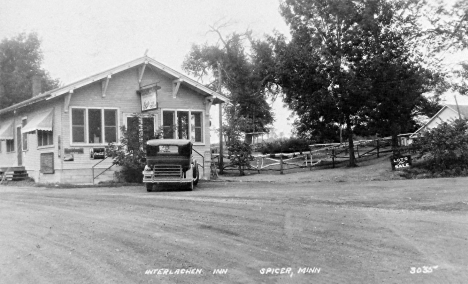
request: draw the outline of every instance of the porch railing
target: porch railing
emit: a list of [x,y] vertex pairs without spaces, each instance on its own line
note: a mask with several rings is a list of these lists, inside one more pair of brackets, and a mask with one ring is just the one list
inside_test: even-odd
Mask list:
[[106,159],[110,157],[105,157],[105,158],[99,161],[99,162],[92,166],[93,183],[94,184],[95,179],[96,179],[101,175],[111,168],[112,166],[113,168],[114,164],[113,162],[109,167],[106,168],[101,172],[97,175],[95,177],[95,167],[106,160]]
[[[201,166],[198,162],[197,165],[197,166],[202,168],[203,170],[203,176],[205,176],[205,166],[204,168],[205,163],[205,159],[203,155],[201,154],[196,150],[192,148],[193,151],[199,155],[202,159],[202,164]],[[198,168],[197,169],[198,171]]]

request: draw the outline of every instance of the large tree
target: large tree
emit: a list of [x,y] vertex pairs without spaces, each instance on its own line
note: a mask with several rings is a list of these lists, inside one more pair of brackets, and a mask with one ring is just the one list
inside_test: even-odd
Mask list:
[[15,37],[3,39],[0,43],[0,109],[4,108],[28,99],[32,97],[32,79],[34,75],[39,76],[42,87],[42,92],[59,87],[59,80],[51,78],[47,71],[42,68],[43,55],[40,47],[41,43],[37,33],[32,33],[28,34],[22,33]]
[[300,133],[315,134],[308,131],[318,126],[331,128],[345,126],[350,155],[349,166],[355,166],[353,138],[355,125],[360,125],[363,115],[375,105],[375,99],[371,93],[372,80],[362,74],[364,53],[363,48],[369,42],[364,42],[371,32],[378,32],[376,27],[382,19],[373,15],[381,15],[380,6],[357,1],[345,1],[339,0],[323,1],[287,0],[282,3],[281,8],[282,15],[290,26],[292,38],[287,44],[283,37],[279,37],[275,47],[280,65],[278,69],[279,79],[278,83],[282,86],[286,101],[298,115],[299,119],[296,124]]
[[266,99],[268,95],[268,88],[270,84],[270,79],[274,78],[274,74],[269,66],[273,66],[268,60],[272,60],[271,51],[267,43],[252,39],[250,32],[242,33],[233,33],[225,37],[221,34],[220,27],[212,27],[211,31],[217,33],[220,41],[216,44],[193,45],[183,64],[183,68],[188,72],[196,76],[201,80],[208,80],[207,86],[215,90],[225,93],[231,99],[231,104],[225,107],[228,123],[235,120],[236,116],[241,116],[245,119],[242,128],[242,132],[268,132],[269,126],[274,120],[271,108]]
[[[354,0],[284,0],[281,5],[281,12],[290,28],[292,37],[290,41],[280,35],[272,40],[278,63],[277,70],[277,82],[283,89],[285,100],[299,117],[295,124],[298,132],[307,138],[322,141],[333,139],[337,140],[338,134],[337,128],[342,126],[346,129],[345,136],[349,141],[350,166],[355,165],[353,149],[353,134],[375,134],[392,135],[395,139],[399,133],[414,130],[415,124],[414,117],[418,114],[434,111],[437,107],[438,98],[429,99],[423,94],[444,84],[440,69],[434,65],[435,58],[427,55],[428,50],[435,51],[453,48],[463,44],[463,40],[455,40],[450,44],[444,45],[441,39],[450,37],[450,32],[458,34],[462,28],[457,28],[442,30],[424,30],[420,16],[415,11],[421,12],[425,6],[416,1]],[[417,40],[426,39],[429,44],[425,48]],[[438,26],[442,25],[442,18],[432,23]]]
[[[441,55],[447,52],[457,51],[467,47],[466,33],[467,29],[466,7],[460,10],[461,1],[451,8],[440,0],[437,4],[422,0],[386,1],[380,1],[363,1],[370,7],[380,6],[380,14],[374,14],[374,19],[380,19],[363,29],[363,42],[359,59],[359,65],[363,67],[359,72],[372,81],[371,92],[375,98],[376,104],[369,112],[360,130],[368,134],[378,133],[383,136],[392,136],[393,145],[397,146],[397,135],[401,133],[413,132],[420,127],[418,120],[420,116],[433,116],[440,108],[440,95],[450,87],[447,81],[447,71],[444,71]],[[376,9],[367,9],[373,13]]]

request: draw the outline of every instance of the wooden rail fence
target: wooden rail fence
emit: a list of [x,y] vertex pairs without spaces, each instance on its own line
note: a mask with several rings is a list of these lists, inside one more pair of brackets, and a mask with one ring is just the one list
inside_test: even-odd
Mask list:
[[[310,150],[306,151],[291,153],[284,153],[257,155],[253,156],[253,160],[244,170],[256,171],[259,173],[266,170],[280,171],[281,175],[287,170],[302,168],[309,168],[309,171],[314,167],[330,164],[334,168],[337,163],[342,163],[349,160],[349,154],[348,143],[332,143],[328,144],[318,144],[310,145]],[[381,139],[353,141],[354,146],[355,158],[358,159],[366,157],[375,156],[378,158],[383,154],[393,153],[393,155],[400,155],[406,153],[414,153],[417,149],[411,146],[405,146],[392,148],[391,139],[386,138]],[[238,166],[233,166],[229,161],[230,156],[223,156],[226,161],[222,170],[229,171],[234,171],[238,170]],[[212,171],[216,171],[219,164],[219,155],[212,157]]]

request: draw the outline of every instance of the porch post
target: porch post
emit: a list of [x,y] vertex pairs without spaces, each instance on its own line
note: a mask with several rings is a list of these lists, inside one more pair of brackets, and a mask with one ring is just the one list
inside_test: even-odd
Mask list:
[[222,117],[222,103],[219,103],[219,141],[220,145],[219,150],[220,148],[219,159],[219,173],[222,174],[223,174],[223,136]]

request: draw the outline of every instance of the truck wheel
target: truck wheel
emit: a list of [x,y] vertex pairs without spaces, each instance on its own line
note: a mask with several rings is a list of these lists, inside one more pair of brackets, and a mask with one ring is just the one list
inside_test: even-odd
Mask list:
[[198,184],[199,178],[199,173],[198,168],[195,167],[193,171],[193,184],[196,186]]
[[160,184],[154,183],[152,188],[153,190],[153,191],[157,192],[161,191],[161,186]]
[[188,190],[191,191],[193,191],[194,185],[193,179],[189,184],[188,186]]
[[146,186],[147,192],[151,192],[153,188],[153,184],[151,183],[146,183]]

